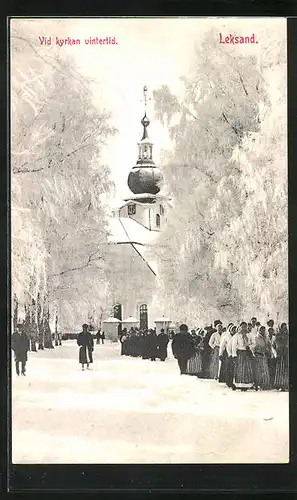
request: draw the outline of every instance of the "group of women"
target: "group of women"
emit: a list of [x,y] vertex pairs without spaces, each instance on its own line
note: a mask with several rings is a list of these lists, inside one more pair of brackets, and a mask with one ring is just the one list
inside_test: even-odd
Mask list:
[[260,390],[276,389],[282,391],[289,391],[289,341],[287,324],[283,323],[275,330],[273,320],[268,321],[267,327],[257,322],[256,318],[252,318],[251,323],[242,322],[239,326],[230,323],[226,329],[218,319],[213,326],[197,332],[192,330],[191,334],[195,348],[194,355],[188,360],[187,369],[187,374],[197,376],[201,378],[210,378],[226,384],[230,388],[234,390],[238,389],[245,391],[249,389]]
[[[238,325],[231,323],[225,328],[220,320],[216,320],[213,326],[209,326],[203,329],[193,330],[188,334],[192,347],[192,353],[186,361],[186,368],[184,373],[202,378],[213,379],[225,384],[232,390],[238,389],[244,391],[249,389],[260,390],[276,389],[282,391],[289,391],[289,334],[287,324],[283,323],[276,329],[273,320],[267,321],[267,326],[262,325],[254,316],[250,323],[242,322]],[[172,331],[170,336],[162,330],[158,336],[155,330],[143,331],[136,329],[131,329],[128,333],[125,329],[120,337],[122,355],[137,356],[154,361],[158,358],[164,361],[167,357],[167,347],[169,340],[173,335]]]

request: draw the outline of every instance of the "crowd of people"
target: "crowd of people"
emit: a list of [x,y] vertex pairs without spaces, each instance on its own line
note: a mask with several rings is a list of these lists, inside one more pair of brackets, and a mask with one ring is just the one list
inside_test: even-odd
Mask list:
[[263,326],[254,316],[249,323],[243,321],[238,325],[231,323],[225,327],[220,320],[216,320],[213,326],[208,326],[203,329],[194,329],[189,332],[186,324],[181,325],[177,334],[172,331],[167,333],[163,329],[158,336],[155,329],[144,331],[132,327],[128,333],[125,329],[120,336],[121,348],[121,355],[140,357],[154,361],[158,358],[164,362],[168,355],[167,349],[170,338],[172,341],[172,353],[177,360],[181,374],[193,375],[199,378],[213,379],[225,384],[232,390],[240,389],[245,392],[249,389],[260,390],[276,389],[282,391],[289,391],[289,340],[287,323],[282,323],[276,329],[272,318]]
[[157,358],[164,362],[168,355],[167,348],[169,341],[169,336],[162,328],[158,336],[155,329],[150,329],[147,331],[132,327],[128,333],[126,328],[124,329],[119,337],[121,344],[121,355],[125,355],[135,357],[142,357],[142,359],[149,359],[155,362]]
[[[168,343],[172,340],[171,347],[173,355],[177,360],[181,375],[193,375],[199,378],[212,379],[225,384],[232,390],[238,389],[245,391],[249,389],[260,390],[276,389],[282,391],[289,391],[289,331],[286,323],[282,323],[276,328],[271,318],[264,326],[254,316],[249,323],[242,321],[239,326],[231,322],[226,328],[220,320],[216,320],[213,326],[208,326],[203,329],[194,329],[189,332],[187,325],[181,324],[177,333],[172,330],[166,333],[163,328],[158,335],[155,328],[144,331],[137,328],[131,328],[128,333],[125,328],[119,336],[121,347],[121,355],[125,356],[140,357],[147,360],[155,361],[159,359],[164,362],[168,356]],[[12,348],[14,352],[16,371],[17,375],[26,375],[27,356],[29,349],[29,339],[20,324],[12,337]],[[88,329],[88,325],[84,323],[82,331],[77,338],[77,343],[79,347],[79,361],[84,371],[85,365],[88,370],[93,362],[94,340],[92,335]],[[104,342],[105,335],[99,331],[96,336],[97,342]]]

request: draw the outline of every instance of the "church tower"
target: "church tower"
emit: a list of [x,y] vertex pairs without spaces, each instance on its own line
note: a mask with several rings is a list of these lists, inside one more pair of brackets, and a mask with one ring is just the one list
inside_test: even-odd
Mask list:
[[143,129],[141,138],[138,144],[137,159],[128,176],[127,182],[131,193],[118,208],[114,210],[110,223],[110,235],[109,240],[112,245],[111,249],[118,277],[113,293],[114,308],[113,315],[121,321],[120,329],[126,324],[124,318],[132,319],[143,329],[147,329],[149,325],[154,326],[154,320],[157,314],[153,309],[153,299],[156,287],[156,279],[158,275],[158,268],[157,259],[153,249],[158,240],[165,223],[165,211],[164,207],[165,199],[161,192],[163,177],[159,168],[153,161],[153,142],[149,139],[148,128],[150,123],[147,113],[147,86],[143,88],[145,109],[141,124]]
[[138,222],[150,231],[160,231],[164,214],[163,196],[160,193],[162,186],[163,177],[161,171],[155,164],[153,158],[153,144],[148,135],[148,128],[150,124],[146,111],[147,105],[147,87],[145,86],[143,90],[144,95],[145,113],[141,121],[143,128],[142,138],[138,144],[138,158],[128,177],[128,186],[133,194],[125,201],[127,205],[121,209],[121,216],[127,216]]

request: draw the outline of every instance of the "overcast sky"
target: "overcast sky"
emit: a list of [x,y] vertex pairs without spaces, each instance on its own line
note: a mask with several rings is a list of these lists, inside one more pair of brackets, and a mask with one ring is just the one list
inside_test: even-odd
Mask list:
[[[119,197],[125,196],[129,191],[127,185],[127,176],[137,159],[137,142],[141,137],[142,129],[140,121],[144,113],[143,97],[142,90],[145,84],[148,88],[148,93],[152,98],[152,91],[165,83],[179,96],[182,91],[180,77],[188,73],[193,57],[195,46],[202,38],[204,33],[213,27],[224,34],[235,33],[249,36],[254,33],[259,35],[259,45],[248,46],[246,45],[227,47],[231,50],[253,51],[260,54],[262,47],[278,42],[278,37],[285,37],[286,20],[271,18],[248,18],[244,19],[228,18],[186,18],[130,19],[126,18],[108,19],[71,19],[46,19],[16,20],[27,25],[30,33],[36,34],[36,43],[39,50],[64,51],[72,55],[79,70],[85,75],[96,79],[98,85],[94,85],[94,102],[98,104],[103,101],[113,114],[113,122],[119,131],[117,137],[110,141],[103,158],[110,166]],[[154,118],[152,100],[148,106],[148,115],[151,121],[149,134],[154,143],[154,163],[160,163],[160,151],[171,147],[167,132]],[[116,36],[117,45],[85,45],[85,38],[95,37]],[[55,45],[55,36],[64,38],[69,37],[82,40],[80,45],[59,47]],[[40,46],[38,36],[52,37],[52,47]]]

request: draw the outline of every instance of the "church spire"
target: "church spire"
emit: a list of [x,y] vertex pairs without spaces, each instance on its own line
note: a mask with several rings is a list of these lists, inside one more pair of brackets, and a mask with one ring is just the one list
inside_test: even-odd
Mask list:
[[148,139],[148,135],[147,128],[149,126],[150,122],[146,115],[147,101],[151,99],[149,98],[147,98],[147,88],[145,85],[143,89],[144,98],[144,102],[145,112],[144,116],[141,121],[141,125],[142,124],[144,129],[143,131],[143,135],[141,140]]

